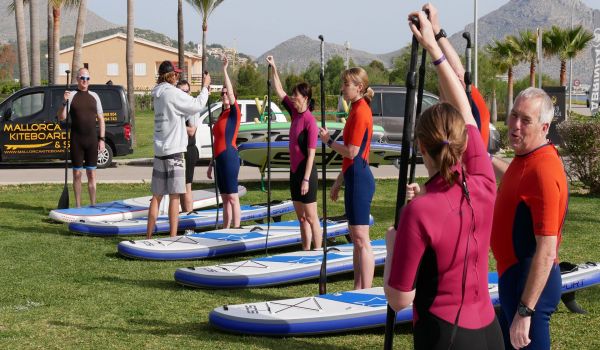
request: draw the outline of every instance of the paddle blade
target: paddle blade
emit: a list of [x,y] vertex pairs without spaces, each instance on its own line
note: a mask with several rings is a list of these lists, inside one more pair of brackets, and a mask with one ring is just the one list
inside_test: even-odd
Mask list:
[[65,185],[62,192],[61,196],[58,203],[57,209],[65,209],[69,208],[69,194],[68,187]]

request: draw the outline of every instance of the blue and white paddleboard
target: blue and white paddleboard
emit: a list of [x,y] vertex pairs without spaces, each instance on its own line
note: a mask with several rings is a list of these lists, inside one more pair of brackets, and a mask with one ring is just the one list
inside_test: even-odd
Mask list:
[[[114,221],[137,218],[147,216],[150,204],[151,196],[140,197],[97,204],[93,206],[86,206],[79,208],[56,209],[49,212],[49,217],[54,220],[67,223],[81,220],[90,221]],[[207,189],[192,191],[193,197],[193,208],[198,209],[214,205],[216,205],[216,201],[214,189]],[[159,209],[159,215],[168,215],[168,199],[164,198]],[[238,186],[238,196],[242,196],[246,194],[246,188],[242,186]]]
[[[193,287],[206,288],[240,288],[269,286],[300,281],[319,277],[323,254],[322,250],[292,252],[236,262],[208,266],[180,268],[174,274],[175,281],[181,284]],[[349,272],[353,270],[353,243],[329,247],[327,255],[327,276],[331,275]],[[376,266],[384,264],[386,255],[385,240],[375,240],[371,242]]]
[[[123,241],[118,244],[118,251],[121,255],[133,258],[153,260],[175,260],[200,259],[224,255],[249,252],[264,249],[267,242],[267,231],[268,233],[268,247],[270,248],[293,245],[301,242],[299,222],[295,220],[270,224],[270,230],[267,230],[267,224],[253,225],[238,229],[224,229],[197,233],[181,236],[146,240],[128,241]],[[347,234],[348,230],[347,220],[332,220],[327,220],[327,236],[331,238]],[[371,216],[371,225],[373,220]]]
[[[335,293],[309,297],[235,305],[224,305],[213,310],[209,315],[209,322],[212,326],[228,332],[257,335],[282,336],[311,335],[351,331],[384,326],[386,317],[386,300],[382,286],[368,289]],[[577,270],[562,274],[562,293],[568,293],[600,284],[600,265],[596,263],[579,264]],[[489,280],[489,291],[493,305],[499,305],[497,278],[497,273],[490,273]],[[412,322],[412,305],[397,313],[397,323]]]
[[[370,146],[369,161],[371,166],[387,165],[391,165],[398,161],[400,157],[401,149],[400,145],[372,142]],[[240,158],[248,165],[260,167],[265,166],[267,158],[267,142],[247,142],[239,145],[238,150]],[[290,164],[289,143],[284,141],[271,142],[271,159],[270,164],[272,168],[289,168]],[[341,169],[343,157],[341,155],[330,148],[327,148],[325,159],[328,169]],[[321,152],[316,152],[315,157],[315,166],[321,166],[322,162],[322,156]],[[321,150],[321,142],[318,140],[317,149]]]
[[[91,221],[83,220],[69,223],[69,231],[81,234],[100,236],[121,235],[141,235],[146,234],[147,221],[147,217],[143,217],[138,219],[131,219],[116,221]],[[183,213],[179,215],[178,230],[182,231],[190,229],[192,230],[214,226],[217,212],[217,208],[197,211],[190,213]],[[241,205],[241,221],[261,220],[267,217],[267,204],[259,204],[255,205]],[[293,203],[290,199],[286,201],[274,201],[271,205],[271,217],[277,217],[294,211]],[[169,232],[170,227],[168,216],[158,216],[155,228],[154,233],[160,233]],[[222,224],[222,209],[219,209],[219,224]]]

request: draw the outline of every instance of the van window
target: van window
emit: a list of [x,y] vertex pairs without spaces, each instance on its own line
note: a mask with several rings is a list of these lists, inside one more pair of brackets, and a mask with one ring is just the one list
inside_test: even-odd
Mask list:
[[372,112],[373,116],[381,116],[382,114],[381,101],[381,93],[375,93],[372,100],[370,105]]
[[406,94],[402,93],[383,93],[382,96],[382,102],[383,106],[382,110],[383,116],[402,117],[404,116],[404,110],[405,106]]
[[103,110],[122,110],[122,104],[121,97],[118,91],[112,90],[98,90],[94,91],[93,89],[90,91],[96,92],[100,98]]
[[12,110],[11,119],[14,120],[19,118],[28,117],[39,112],[43,109],[44,101],[44,92],[38,92],[36,93],[30,94],[19,97],[12,102]]
[[[215,123],[220,115],[222,110],[222,107],[220,107],[212,111],[212,115],[213,123]],[[205,118],[202,120],[202,124],[204,124],[208,125],[209,123],[209,115],[207,114]]]
[[438,99],[437,99],[433,97],[424,95],[423,97],[422,108],[423,111],[435,104],[438,103]]
[[257,106],[253,104],[247,104],[246,107],[246,122],[253,122],[255,118],[261,119],[260,118],[260,114],[259,114]]

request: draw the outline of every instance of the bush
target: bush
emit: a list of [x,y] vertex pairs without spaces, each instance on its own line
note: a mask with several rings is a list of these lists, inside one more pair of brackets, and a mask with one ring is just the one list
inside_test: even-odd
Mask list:
[[21,88],[20,83],[12,81],[3,81],[1,82],[0,83],[0,94],[5,95],[9,95],[17,91]]
[[153,109],[153,100],[151,94],[147,93],[145,94],[136,94],[135,97],[135,110],[138,111],[152,111]]
[[499,133],[500,137],[500,148],[502,149],[506,149],[509,147],[508,132],[508,126],[502,121],[503,122],[498,122],[494,124],[494,125]]
[[600,121],[596,119],[589,119],[584,121],[576,120],[569,120],[558,125],[558,130],[560,135],[564,141],[563,146],[564,151],[567,158],[565,161],[570,177],[575,176],[591,194],[600,194],[600,143],[597,142],[600,138]]

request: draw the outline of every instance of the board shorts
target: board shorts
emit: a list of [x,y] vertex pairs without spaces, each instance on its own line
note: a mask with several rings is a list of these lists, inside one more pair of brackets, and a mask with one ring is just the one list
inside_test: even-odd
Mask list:
[[304,178],[306,166],[306,159],[304,159],[298,166],[295,172],[290,171],[290,189],[292,201],[300,202],[304,204],[315,203],[317,200],[317,195],[318,179],[316,167],[313,165],[309,179],[309,187],[308,192],[304,195],[301,194],[301,186]]
[[[535,311],[531,318],[530,332],[529,335],[531,342],[526,349],[550,349],[550,338],[549,323],[551,315],[555,312],[561,297],[562,281],[559,265],[555,263],[552,267],[548,279],[535,307]],[[506,344],[510,345],[509,329],[515,314],[523,292],[527,279],[532,259],[533,258],[529,257],[518,262],[507,269],[499,278],[499,293],[502,315],[500,321]]]
[[[87,170],[93,170],[97,168],[98,152],[98,142],[97,137],[94,136],[90,137],[72,137],[70,141],[70,154],[72,169],[75,170],[81,170],[85,168]],[[110,147],[107,144],[106,147]]]
[[194,172],[196,164],[199,158],[198,150],[195,145],[191,145],[193,146],[188,146],[187,150],[185,154],[185,183],[190,184],[193,182]]
[[369,166],[365,160],[357,156],[353,163],[344,173],[345,188],[344,197],[344,204],[349,225],[370,225],[370,209],[375,189],[375,181]]
[[216,165],[215,165],[217,184],[220,194],[238,194],[238,178],[240,166],[240,161],[238,151],[232,147],[228,147],[225,151],[221,152],[215,159]]
[[180,194],[186,193],[185,176],[185,161],[182,153],[176,153],[176,154],[160,157],[155,157],[153,160],[153,167],[151,188],[151,192],[155,195]]
[[[419,315],[419,319],[415,322],[413,331],[414,345],[414,349],[418,350],[425,349],[445,350],[449,349],[450,342],[455,325],[437,317],[429,312],[425,315]],[[504,350],[504,346],[501,329],[496,317],[490,324],[482,328],[476,329],[469,329],[461,327],[457,327],[456,333],[453,342],[452,350],[459,350],[483,349],[490,350]]]

